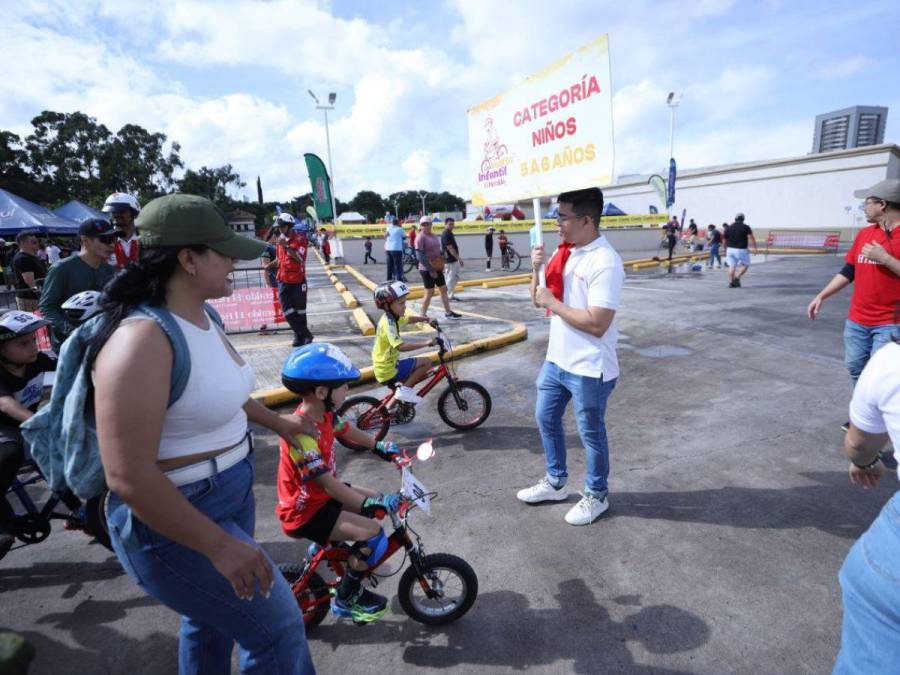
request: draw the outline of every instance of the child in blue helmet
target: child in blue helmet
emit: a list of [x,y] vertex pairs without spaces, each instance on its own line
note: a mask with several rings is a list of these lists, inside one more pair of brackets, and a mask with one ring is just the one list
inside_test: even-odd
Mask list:
[[361,578],[366,569],[379,559],[389,543],[380,525],[372,518],[380,512],[397,511],[400,495],[379,493],[369,489],[347,484],[338,479],[333,448],[335,437],[345,437],[354,444],[369,447],[384,460],[390,461],[399,453],[396,444],[378,441],[337,416],[334,411],[344,402],[351,382],[359,378],[360,372],[339,348],[327,343],[316,343],[301,347],[292,353],[283,367],[282,380],[286,388],[300,396],[301,401],[294,414],[315,421],[319,432],[319,440],[305,435],[298,437],[299,450],[281,440],[277,482],[278,500],[276,512],[285,533],[292,538],[306,538],[324,547],[331,541],[354,541],[347,568],[331,604],[332,613],[357,621],[374,621],[386,612],[387,599],[361,587]]

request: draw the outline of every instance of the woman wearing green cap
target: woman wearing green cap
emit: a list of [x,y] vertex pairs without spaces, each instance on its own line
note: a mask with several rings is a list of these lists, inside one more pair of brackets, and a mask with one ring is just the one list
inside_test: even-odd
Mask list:
[[[149,202],[136,221],[142,236],[140,261],[129,264],[105,289],[104,309],[109,323],[88,351],[94,367],[97,434],[110,495],[107,511],[112,544],[125,570],[145,591],[182,615],[179,655],[180,673],[228,673],[234,642],[239,644],[242,673],[314,673],[304,633],[302,617],[290,588],[253,537],[255,514],[253,491],[254,461],[247,420],[266,426],[288,440],[304,431],[296,418],[275,414],[249,397],[255,383],[252,367],[239,356],[205,308],[205,300],[231,295],[229,276],[237,259],[258,259],[266,244],[235,235],[222,214],[209,200],[189,195],[168,195]],[[168,407],[173,354],[171,344],[160,325],[136,308],[143,302],[167,308],[182,331],[190,354],[190,374],[182,396]]]

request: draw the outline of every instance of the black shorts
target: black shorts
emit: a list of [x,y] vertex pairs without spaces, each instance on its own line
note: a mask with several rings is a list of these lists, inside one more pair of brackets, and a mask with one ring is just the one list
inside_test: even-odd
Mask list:
[[343,507],[342,503],[334,499],[329,499],[313,516],[310,520],[299,528],[286,533],[293,538],[302,538],[310,540],[324,547],[329,544],[329,536],[333,530]]
[[431,276],[429,272],[419,270],[423,280],[423,284],[426,289],[434,289],[435,286],[440,287],[446,286],[446,282],[443,271],[437,273],[436,278]]

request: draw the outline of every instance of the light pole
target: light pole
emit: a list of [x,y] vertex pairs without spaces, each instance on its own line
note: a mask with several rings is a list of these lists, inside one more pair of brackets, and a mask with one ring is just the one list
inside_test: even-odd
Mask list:
[[425,200],[428,193],[424,191],[419,191],[418,195],[422,202],[422,214],[423,216],[427,215],[426,213],[425,204]]
[[675,92],[669,92],[667,99],[667,104],[670,110],[670,131],[669,135],[670,159],[674,158],[674,130],[675,108],[677,108],[681,99],[681,95],[676,95]]
[[316,109],[323,111],[324,115],[326,131],[326,138],[328,161],[328,168],[330,176],[330,187],[332,210],[333,214],[332,221],[335,226],[337,218],[334,179],[334,173],[330,142],[330,136],[328,118],[328,110],[334,110],[334,103],[336,99],[336,93],[332,92],[328,94],[328,105],[323,105],[312,91],[308,90],[309,95],[312,97],[316,104]]

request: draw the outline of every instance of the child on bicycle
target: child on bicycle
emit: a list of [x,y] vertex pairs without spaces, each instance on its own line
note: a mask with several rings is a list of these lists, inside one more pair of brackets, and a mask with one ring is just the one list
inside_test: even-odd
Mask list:
[[285,387],[300,396],[301,401],[294,414],[315,421],[319,432],[318,440],[306,435],[298,437],[300,450],[293,448],[284,440],[280,440],[280,457],[277,480],[278,501],[276,512],[285,533],[292,538],[304,538],[326,547],[330,541],[353,541],[347,569],[331,602],[331,610],[336,615],[366,622],[380,618],[386,612],[387,598],[360,587],[363,573],[382,556],[388,545],[387,537],[373,517],[398,510],[400,499],[398,494],[382,494],[369,489],[344,483],[338,479],[333,446],[335,437],[345,437],[353,443],[369,447],[384,460],[392,461],[398,453],[397,444],[378,441],[337,416],[335,411],[345,399],[351,382],[359,378],[360,372],[340,349],[327,343],[313,343],[295,350],[288,358],[282,370],[282,380]]
[[394,396],[394,400],[417,405],[422,400],[411,387],[424,379],[431,365],[430,359],[423,357],[399,358],[399,353],[418,349],[437,344],[437,339],[417,341],[404,341],[400,336],[400,328],[408,324],[428,322],[436,328],[437,322],[422,316],[406,315],[406,300],[409,290],[405,282],[393,281],[379,284],[374,291],[374,299],[376,306],[385,312],[378,323],[375,340],[372,349],[372,357],[374,374],[378,382],[396,390]]
[[498,243],[501,256],[501,263],[502,269],[509,269],[509,262],[507,250],[508,242],[508,238],[504,230],[500,228],[498,238]]
[[15,540],[14,531],[14,512],[4,496],[12,483],[25,459],[24,441],[19,430],[19,425],[35,413],[42,398],[44,372],[56,371],[56,359],[38,349],[36,331],[50,323],[29,312],[10,310],[0,315],[0,560],[8,552]]

